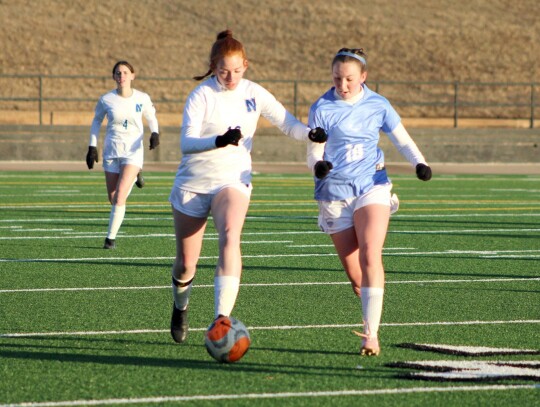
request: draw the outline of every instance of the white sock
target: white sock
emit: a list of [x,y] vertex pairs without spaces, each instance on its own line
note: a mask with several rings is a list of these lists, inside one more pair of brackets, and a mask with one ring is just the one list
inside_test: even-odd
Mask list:
[[378,332],[382,314],[384,290],[384,288],[366,287],[361,287],[361,294],[362,312],[364,324],[364,333],[372,337],[376,337]]
[[215,308],[215,318],[219,315],[230,316],[231,313],[234,307],[239,290],[240,278],[232,276],[216,276],[214,280]]
[[126,208],[125,204],[121,206],[113,205],[111,209],[109,223],[109,227],[108,231],[107,238],[113,240],[115,239],[117,234],[124,219]]
[[172,280],[172,290],[175,307],[180,310],[184,310],[188,307],[190,292],[191,292],[193,279],[185,281],[179,280],[173,277]]

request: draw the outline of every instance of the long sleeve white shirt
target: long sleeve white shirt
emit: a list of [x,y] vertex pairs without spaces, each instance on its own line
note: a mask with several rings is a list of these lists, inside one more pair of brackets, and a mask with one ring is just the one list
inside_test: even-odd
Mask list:
[[[261,115],[290,137],[299,140],[306,140],[310,129],[298,120],[269,92],[261,86],[246,79],[242,79],[235,90],[226,90],[219,83],[215,77],[211,77],[195,88],[187,98],[184,110],[180,141],[180,145],[183,156],[176,175],[174,186],[197,193],[215,193],[224,186],[238,183],[249,184],[251,180],[251,152],[258,121]],[[242,134],[242,138],[237,146],[231,145],[221,148],[216,148],[215,143],[216,137],[225,133],[230,128],[239,128]]]
[[148,94],[134,89],[131,97],[123,97],[118,94],[116,89],[101,96],[96,105],[94,118],[91,126],[89,146],[97,146],[100,131],[103,120],[107,115],[107,125],[103,147],[103,159],[131,157],[136,154],[142,154],[143,148],[143,138],[144,132],[143,117],[146,119],[151,132],[159,132],[158,122],[156,116],[156,111]]

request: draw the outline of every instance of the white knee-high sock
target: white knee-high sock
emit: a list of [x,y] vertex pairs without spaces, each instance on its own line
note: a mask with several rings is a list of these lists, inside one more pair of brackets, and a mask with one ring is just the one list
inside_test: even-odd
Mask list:
[[121,206],[117,205],[113,205],[111,209],[109,223],[107,238],[113,240],[115,239],[117,234],[124,219],[126,208],[125,204]]
[[364,334],[369,335],[369,337],[376,337],[378,332],[382,314],[384,290],[384,288],[366,287],[361,287],[361,294],[362,312],[364,324]]
[[215,308],[214,317],[221,315],[229,317],[234,307],[239,290],[240,278],[232,276],[216,276],[214,279]]
[[173,277],[172,280],[172,290],[175,307],[180,310],[184,310],[188,307],[190,292],[191,292],[193,279],[185,281],[179,280]]

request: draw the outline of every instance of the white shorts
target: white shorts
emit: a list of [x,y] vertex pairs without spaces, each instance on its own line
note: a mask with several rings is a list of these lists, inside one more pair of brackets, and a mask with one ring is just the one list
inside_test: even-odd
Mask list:
[[211,206],[214,197],[225,188],[234,188],[245,194],[250,199],[252,188],[252,184],[246,185],[247,184],[237,183],[223,186],[218,192],[209,194],[192,192],[179,188],[173,187],[173,188],[169,197],[169,201],[174,209],[189,216],[200,218],[206,218],[210,214]]
[[138,157],[118,157],[120,158],[104,159],[103,164],[104,171],[114,173],[119,173],[122,166],[129,164],[134,165],[142,169],[143,165],[143,159]]
[[319,211],[318,224],[323,233],[332,234],[354,227],[354,213],[357,209],[373,204],[379,204],[391,207],[394,203],[391,203],[391,195],[392,183],[381,185],[376,185],[363,195],[338,201],[318,201]]

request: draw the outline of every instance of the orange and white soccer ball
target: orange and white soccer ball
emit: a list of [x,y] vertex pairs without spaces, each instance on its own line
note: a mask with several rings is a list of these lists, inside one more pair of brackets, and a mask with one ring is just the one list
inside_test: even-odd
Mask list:
[[205,346],[209,354],[215,359],[220,362],[227,363],[231,363],[236,362],[242,358],[248,350],[251,342],[249,332],[242,322],[232,317],[219,317],[209,326],[205,334]]

